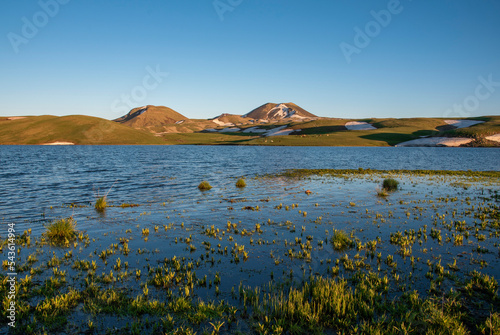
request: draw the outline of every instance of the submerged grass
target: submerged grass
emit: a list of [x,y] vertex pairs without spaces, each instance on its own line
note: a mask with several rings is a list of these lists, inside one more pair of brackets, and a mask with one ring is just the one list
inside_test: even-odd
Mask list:
[[[323,334],[500,334],[500,300],[498,296],[498,273],[485,263],[492,260],[495,267],[499,247],[500,219],[496,189],[459,191],[449,187],[454,197],[443,197],[439,193],[424,201],[417,196],[394,193],[394,204],[369,197],[360,199],[353,196],[345,199],[343,190],[332,202],[335,213],[330,214],[321,198],[310,200],[300,189],[293,190],[294,203],[289,206],[266,204],[242,207],[260,212],[233,211],[227,224],[222,224],[217,216],[209,219],[209,225],[193,225],[192,213],[182,214],[181,223],[166,221],[160,232],[160,221],[145,219],[147,224],[124,228],[126,235],[113,234],[89,237],[75,231],[66,235],[55,232],[74,230],[75,221],[71,218],[53,222],[54,237],[38,239],[28,231],[19,236],[19,274],[17,304],[17,326],[13,334],[60,333],[207,334]],[[71,242],[72,249],[53,248],[49,253],[42,247],[56,241]],[[258,259],[269,251],[274,263],[270,274]],[[10,286],[6,276],[0,274],[0,294],[6,296]],[[244,217],[258,215],[255,221],[239,221],[238,213]],[[163,219],[166,210],[164,203],[159,210]],[[373,181],[379,184],[384,177],[374,176]],[[74,330],[66,328],[69,323],[76,323]],[[317,188],[312,196],[320,195],[322,190]],[[250,282],[251,287],[244,288],[242,282]],[[5,307],[0,314],[5,319],[7,311]],[[112,244],[103,250],[105,240]]]
[[240,178],[236,183],[236,187],[241,188],[242,188],[246,187],[246,183],[244,179],[242,178]]
[[75,239],[77,234],[76,225],[76,221],[71,217],[55,221],[47,225],[46,230],[47,228],[46,235],[50,242],[57,245],[61,245],[69,242]]
[[212,187],[209,183],[208,181],[203,181],[198,185],[198,189],[203,190],[210,190]]
[[347,233],[342,230],[340,230],[334,229],[333,234],[331,238],[331,242],[335,250],[339,251],[352,247],[353,243],[353,242],[349,237]]
[[419,176],[431,176],[435,175],[442,176],[454,176],[477,177],[487,177],[500,178],[500,171],[473,171],[469,170],[465,171],[445,170],[386,170],[366,169],[360,168],[358,169],[290,169],[274,175],[267,175],[270,176],[281,176],[295,178],[314,176],[334,176],[357,175],[389,174],[409,174]]

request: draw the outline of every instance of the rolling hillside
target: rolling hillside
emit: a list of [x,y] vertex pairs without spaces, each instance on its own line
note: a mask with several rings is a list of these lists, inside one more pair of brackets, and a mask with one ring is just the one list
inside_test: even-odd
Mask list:
[[148,130],[148,131],[157,133],[160,132],[165,131],[164,127],[182,123],[188,121],[188,118],[170,108],[162,106],[157,106],[147,105],[149,106],[140,107],[133,109],[127,114],[113,121],[117,122],[136,129]]
[[164,140],[144,131],[138,130],[107,120],[90,116],[74,115],[60,117],[54,116],[46,115],[44,116],[32,116],[20,118],[10,118],[4,117],[0,118],[0,144],[45,144],[57,142],[67,142],[84,145],[99,144],[165,144]]

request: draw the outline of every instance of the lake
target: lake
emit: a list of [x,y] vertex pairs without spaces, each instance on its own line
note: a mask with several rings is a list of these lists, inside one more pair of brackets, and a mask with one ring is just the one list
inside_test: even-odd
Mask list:
[[313,169],[325,168],[336,169],[402,169],[498,171],[500,167],[500,148],[467,148],[321,147],[189,146],[0,146],[0,161],[2,165],[0,176],[1,215],[4,221],[14,220],[21,223],[27,220],[35,220],[51,206],[73,203],[84,203],[95,200],[95,194],[105,194],[113,185],[108,198],[116,204],[131,202],[162,202],[168,200],[189,201],[200,194],[196,186],[202,180],[210,180],[215,193],[233,183],[233,178],[243,176],[250,177],[257,174],[274,173],[288,169],[306,168]]
[[[459,291],[469,298],[460,301],[470,310],[482,303],[482,310],[466,315],[482,322],[497,306],[490,293],[500,275],[498,206],[500,185],[499,177],[404,173],[387,174],[383,173],[314,175],[304,178],[291,178],[278,174],[287,169],[468,170],[477,171],[500,171],[500,148],[398,148],[178,146],[0,146],[2,168],[0,172],[1,238],[5,239],[8,223],[14,223],[18,240],[17,273],[22,282],[20,299],[29,306],[19,319],[19,331],[44,327],[51,333],[80,333],[97,329],[97,333],[166,333],[183,325],[201,333],[216,321],[224,323],[224,331],[247,333],[259,325],[253,323],[251,313],[263,309],[252,317],[265,323],[263,315],[272,312],[274,304],[261,299],[277,298],[292,287],[299,289],[316,278],[346,279],[348,287],[363,291],[369,285],[377,284],[366,292],[389,304],[414,290],[421,298],[439,301],[446,294]],[[64,246],[49,245],[45,237],[46,224],[73,216],[81,235]],[[58,309],[44,302],[75,290],[67,309]],[[399,181],[398,190],[385,195],[380,194],[381,183],[387,176]],[[109,208],[102,212],[96,211],[93,206],[98,195],[107,195]],[[341,231],[349,241],[346,245],[336,245],[335,238]],[[372,304],[373,313],[384,313],[390,305]],[[207,179],[213,188],[207,191],[199,191],[198,184]],[[238,189],[235,184],[239,177],[245,177],[247,187]],[[207,303],[212,309],[203,317],[199,312],[194,323],[194,311],[208,310]],[[356,309],[352,311],[354,323],[345,325],[349,330],[357,322]],[[171,312],[177,323],[162,318]],[[142,325],[145,313],[152,325]],[[211,300],[222,303],[219,312]],[[409,308],[402,299],[400,309]]]

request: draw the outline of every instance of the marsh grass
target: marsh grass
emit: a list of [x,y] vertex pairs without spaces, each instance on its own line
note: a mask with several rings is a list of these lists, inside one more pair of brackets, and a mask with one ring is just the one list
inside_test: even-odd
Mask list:
[[104,211],[107,206],[107,202],[106,200],[107,196],[102,196],[97,199],[95,205],[95,209],[98,211]]
[[240,178],[236,183],[236,187],[241,188],[242,188],[246,187],[246,183],[244,179],[242,178]]
[[206,190],[210,190],[212,187],[209,183],[208,181],[202,181],[198,186],[199,189],[203,191]]
[[353,242],[349,237],[347,233],[342,230],[340,230],[334,229],[333,234],[331,238],[331,242],[335,250],[339,251],[352,247],[353,243]]
[[390,178],[386,178],[388,179],[384,179],[382,186],[383,190],[388,191],[390,192],[395,191],[398,189],[399,182],[397,180]]
[[46,235],[51,243],[58,245],[62,245],[63,244],[68,243],[76,238],[77,233],[76,226],[76,221],[71,217],[52,222],[46,226],[47,232],[46,230]]
[[377,188],[377,195],[381,197],[387,197],[389,194],[385,188]]

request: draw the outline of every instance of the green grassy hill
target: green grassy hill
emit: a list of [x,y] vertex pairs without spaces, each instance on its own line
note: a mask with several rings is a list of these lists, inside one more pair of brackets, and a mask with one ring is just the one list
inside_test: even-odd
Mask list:
[[202,133],[205,128],[214,128],[214,123],[209,120],[201,120],[189,119],[181,124],[171,124],[163,129],[170,131],[155,135],[144,130],[139,130],[109,120],[86,116],[75,115],[62,117],[50,116],[35,116],[18,119],[0,118],[0,144],[41,144],[59,141],[80,144],[186,144],[209,145],[270,145],[293,146],[391,146],[423,136],[462,137],[475,138],[469,146],[499,146],[499,143],[485,140],[486,136],[500,133],[500,116],[490,116],[474,118],[485,122],[468,128],[458,129],[448,125],[440,118],[376,119],[356,120],[367,122],[375,126],[377,130],[348,130],[345,126],[346,122],[355,120],[325,118],[303,122],[289,119],[267,124],[248,124],[240,128],[258,127],[262,129],[271,129],[284,125],[296,131],[292,135],[264,137],[259,133],[245,133],[241,132],[227,133]]
[[32,116],[18,119],[0,118],[0,144],[39,144],[50,143],[59,141],[64,142],[71,142],[75,144],[165,144],[164,140],[149,133],[122,125],[115,122],[95,117],[79,115],[73,115],[61,117],[46,115],[44,116]]
[[[499,142],[484,141],[485,136],[500,133],[500,116],[490,116],[475,119],[486,122],[469,128],[455,129],[444,122],[443,118],[375,119],[369,119],[355,120],[323,118],[307,122],[299,122],[285,121],[274,124],[258,126],[263,129],[270,129],[284,124],[297,131],[292,135],[284,136],[262,137],[256,134],[238,132],[232,133],[222,133],[202,134],[198,133],[186,134],[166,134],[164,137],[167,142],[173,144],[217,144],[250,145],[304,146],[393,146],[403,142],[419,138],[424,136],[463,137],[472,137],[477,140],[471,146],[499,146]],[[374,130],[347,130],[345,124],[349,121],[364,121],[372,124],[378,129]]]

